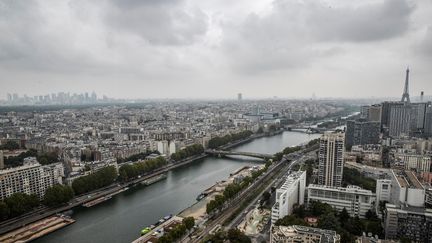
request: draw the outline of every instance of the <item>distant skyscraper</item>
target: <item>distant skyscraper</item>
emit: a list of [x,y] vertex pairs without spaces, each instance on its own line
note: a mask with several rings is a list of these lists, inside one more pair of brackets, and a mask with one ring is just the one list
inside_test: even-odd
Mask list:
[[401,102],[410,103],[409,90],[409,68],[407,68],[406,72],[406,76],[404,90],[402,97]]
[[389,123],[389,135],[393,137],[409,136],[411,132],[415,129],[416,123],[415,119],[417,114],[416,109],[414,109],[412,105],[406,103],[392,106],[391,109]]
[[238,101],[242,101],[242,93],[238,93],[238,96],[237,94]]
[[4,157],[3,152],[4,151],[0,150],[0,170],[4,169]]
[[426,137],[432,137],[432,105],[429,103],[426,109],[425,118],[425,125],[424,132]]
[[345,133],[330,133],[326,132],[320,139],[319,156],[319,166],[318,183],[321,185],[340,187],[342,184],[342,180],[344,160],[344,153]]
[[377,144],[379,143],[380,129],[380,122],[369,121],[365,120],[359,120],[355,121],[351,120],[347,121],[346,140],[346,146],[351,147],[354,145]]
[[370,106],[367,119],[370,121],[382,123],[381,122],[382,106],[380,105],[374,105]]

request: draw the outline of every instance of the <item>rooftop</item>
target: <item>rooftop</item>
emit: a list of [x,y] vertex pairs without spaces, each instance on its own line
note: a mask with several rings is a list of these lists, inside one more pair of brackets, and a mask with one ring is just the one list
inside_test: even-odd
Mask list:
[[338,235],[335,231],[309,227],[296,225],[291,225],[293,226],[273,226],[272,229],[272,235],[276,235],[276,237],[294,237],[298,235],[314,235],[320,238],[320,243],[327,243],[338,242],[340,239],[340,235]]

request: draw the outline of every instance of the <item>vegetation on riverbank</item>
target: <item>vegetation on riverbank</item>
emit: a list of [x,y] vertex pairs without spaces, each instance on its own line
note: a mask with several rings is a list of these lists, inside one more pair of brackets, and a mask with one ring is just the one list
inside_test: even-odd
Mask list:
[[180,161],[189,157],[201,154],[204,152],[204,147],[200,144],[195,144],[191,145],[186,147],[187,148],[182,149],[177,152],[172,154],[171,157],[175,162]]
[[252,172],[251,176],[248,176],[244,178],[243,179],[240,183],[232,183],[226,186],[222,194],[223,195],[216,195],[214,199],[207,203],[206,208],[207,215],[208,214],[210,214],[221,208],[224,204],[226,202],[232,198],[233,198],[245,188],[251,184],[254,180],[266,171],[271,164],[271,163],[272,162],[268,161],[263,169],[262,169]]
[[76,179],[72,182],[72,188],[76,195],[80,195],[112,184],[117,178],[117,172],[114,166],[108,166],[97,171],[89,175],[80,177]]
[[229,134],[222,137],[215,137],[209,140],[208,147],[208,148],[213,149],[214,149],[227,144],[231,142],[234,142],[240,140],[245,139],[251,136],[253,133],[252,131],[246,130],[247,131],[242,131],[238,133]]
[[123,159],[122,158],[118,158],[117,161],[119,163],[129,162],[134,162],[142,160],[145,160],[147,156],[149,156],[151,154],[155,154],[160,155],[160,152],[156,150],[152,151],[153,150],[147,150],[147,151],[136,154]]
[[168,243],[175,242],[179,240],[186,234],[188,230],[190,230],[194,227],[195,223],[195,221],[193,217],[187,217],[182,220],[182,223],[177,225],[172,229],[168,232],[166,233],[157,240],[158,243]]
[[137,176],[143,175],[161,167],[166,166],[167,162],[163,157],[159,157],[154,159],[138,162],[131,164],[126,164],[122,165],[119,169],[119,180],[124,182],[139,177]]

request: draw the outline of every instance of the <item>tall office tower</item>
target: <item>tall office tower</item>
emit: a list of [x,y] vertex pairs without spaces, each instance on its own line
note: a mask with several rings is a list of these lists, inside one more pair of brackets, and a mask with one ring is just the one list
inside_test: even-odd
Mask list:
[[423,102],[424,98],[424,91],[421,91],[420,98],[420,102]]
[[406,103],[406,104],[393,105],[391,108],[389,123],[389,136],[394,137],[409,136],[414,129],[416,125],[416,120],[417,112],[415,108],[411,105]]
[[238,96],[237,94],[238,101],[242,101],[242,93],[238,93]]
[[432,137],[432,105],[430,102],[427,106],[425,114],[425,122],[424,131],[425,137]]
[[0,150],[0,170],[4,169],[4,157],[3,152],[4,151]]
[[381,120],[382,106],[380,104],[376,104],[369,107],[367,119],[370,121],[376,122],[380,122],[381,124]]
[[346,146],[351,147],[354,145],[377,144],[379,143],[380,129],[380,122],[375,122],[363,120],[359,120],[355,121],[351,120],[347,121],[346,138]]
[[407,68],[406,72],[406,76],[404,90],[402,97],[401,102],[410,103],[409,90],[409,68]]
[[331,133],[327,132],[320,138],[319,157],[319,167],[318,182],[320,185],[333,186],[340,187],[342,184],[342,180],[344,160],[344,153],[345,133]]
[[360,111],[360,118],[364,119],[368,119],[369,112],[370,106],[361,106]]
[[390,102],[386,101],[381,103],[381,126],[384,127],[389,127],[390,123],[390,118],[391,108],[394,106],[401,105],[404,103],[400,102]]
[[414,109],[415,117],[415,123],[413,126],[413,130],[412,132],[418,135],[424,132],[425,121],[425,117],[426,109],[428,105],[428,103],[414,103],[416,104],[412,104]]

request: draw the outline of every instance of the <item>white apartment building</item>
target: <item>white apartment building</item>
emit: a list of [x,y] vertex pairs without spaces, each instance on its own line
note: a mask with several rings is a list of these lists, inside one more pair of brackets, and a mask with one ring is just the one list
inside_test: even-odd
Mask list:
[[429,155],[409,154],[397,154],[394,156],[403,162],[406,170],[414,170],[419,173],[424,172],[430,172],[431,170],[431,156]]
[[64,176],[64,168],[61,163],[57,163],[43,166],[37,162],[36,158],[25,158],[23,166],[2,170],[0,170],[0,201],[16,193],[37,194],[41,199],[44,195],[46,189],[56,184],[62,184],[62,179]]
[[342,186],[343,166],[344,166],[345,134],[343,133],[333,133],[327,132],[320,138],[319,157],[319,163],[318,184],[322,185],[339,187]]
[[281,187],[276,190],[276,201],[272,208],[271,221],[273,225],[277,220],[286,216],[292,214],[294,204],[302,205],[304,204],[304,200],[306,184],[306,171],[298,171],[300,172],[295,172],[288,175],[284,183]]
[[347,210],[351,217],[357,216],[364,219],[368,210],[374,210],[376,195],[372,191],[363,189],[357,186],[349,186],[345,188],[341,187],[331,187],[322,185],[310,184],[307,189],[308,195],[308,204],[309,206],[311,201],[319,201],[323,203],[327,203],[340,212],[344,208]]

